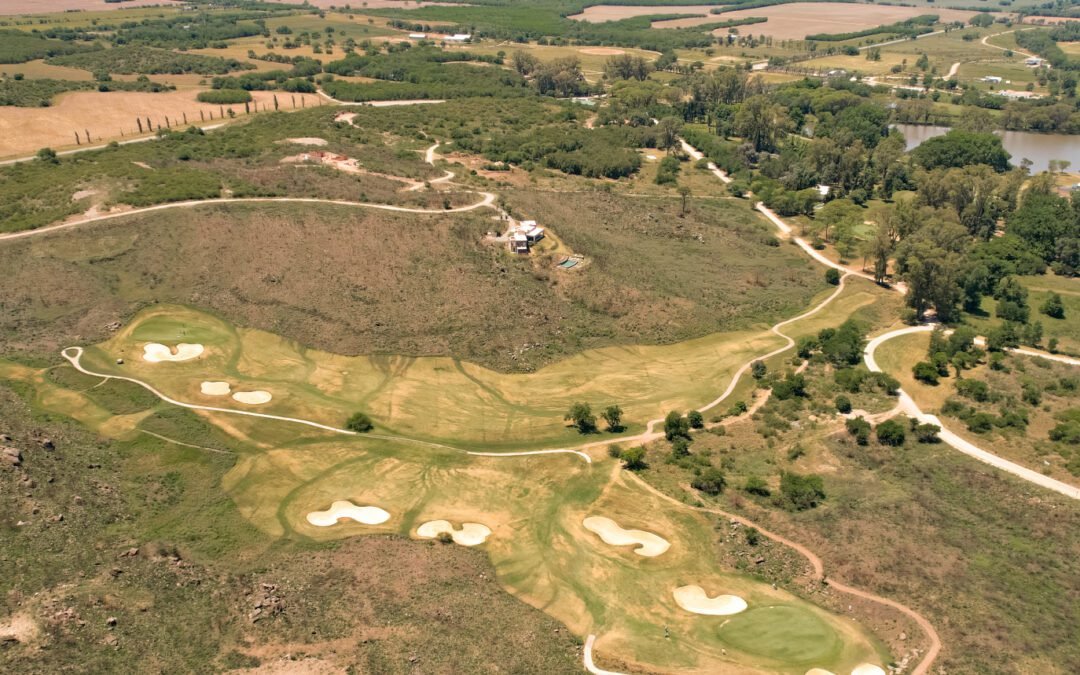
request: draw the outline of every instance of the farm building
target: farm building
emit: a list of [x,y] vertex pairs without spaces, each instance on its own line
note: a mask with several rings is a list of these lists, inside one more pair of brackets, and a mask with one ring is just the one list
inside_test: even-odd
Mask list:
[[427,35],[424,33],[411,33],[407,36],[411,39],[421,40],[426,39]]
[[462,43],[471,41],[471,34],[453,34],[445,37],[445,40],[453,42],[460,42]]

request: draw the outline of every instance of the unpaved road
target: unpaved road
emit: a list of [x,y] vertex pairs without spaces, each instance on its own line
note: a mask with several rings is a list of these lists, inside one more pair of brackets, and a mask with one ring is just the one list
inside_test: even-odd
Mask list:
[[[934,424],[940,428],[939,436],[942,441],[961,452],[987,464],[1007,472],[1019,478],[1074,499],[1080,499],[1080,488],[1059,481],[982,449],[946,428],[938,417],[922,411],[911,397],[901,389],[899,393],[899,403],[903,413],[923,423]],[[900,336],[933,331],[933,326],[920,325],[895,330],[876,337],[868,343],[864,351],[864,360],[870,371],[883,372],[874,357],[877,348],[887,341]],[[1079,360],[1024,349],[1015,351],[1026,355],[1047,358],[1074,365],[1080,365]]]

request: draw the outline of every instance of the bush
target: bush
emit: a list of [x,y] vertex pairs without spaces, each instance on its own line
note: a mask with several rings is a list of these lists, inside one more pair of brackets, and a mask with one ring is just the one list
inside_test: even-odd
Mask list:
[[937,434],[940,432],[940,427],[931,423],[916,423],[913,419],[913,429],[917,442],[922,443],[937,443],[941,441]]
[[958,394],[964,397],[980,402],[987,402],[990,398],[989,386],[985,382],[971,379],[962,379],[957,381],[955,385]]
[[878,441],[884,445],[895,447],[902,446],[905,441],[905,433],[904,426],[895,420],[888,420],[878,425],[876,429],[876,434]]
[[644,469],[648,466],[645,460],[646,456],[646,451],[644,447],[640,446],[636,446],[622,451],[620,457],[624,464],[623,465],[626,470],[636,471]]
[[1065,311],[1061,296],[1057,293],[1052,293],[1040,307],[1040,312],[1052,318],[1061,319],[1065,319]]
[[680,436],[673,439],[671,444],[672,448],[671,453],[673,458],[679,459],[690,455],[690,443],[687,438]]
[[702,413],[695,410],[689,412],[687,418],[691,428],[696,429],[702,429],[704,426],[704,419]]
[[930,385],[938,385],[939,370],[934,364],[924,361],[915,364],[911,370],[915,379]]
[[689,431],[690,427],[689,420],[677,411],[671,411],[666,415],[664,425],[665,438],[670,441],[680,437],[689,438],[690,433]]
[[726,486],[726,481],[725,474],[719,469],[714,467],[710,467],[703,472],[691,482],[691,486],[695,489],[707,494],[715,496],[721,493]]
[[994,416],[985,412],[976,412],[968,417],[966,421],[968,430],[977,433],[984,433],[992,430],[994,423]]
[[362,412],[358,412],[350,416],[346,422],[345,428],[356,433],[365,433],[371,431],[374,426],[372,421],[368,415]]
[[826,494],[824,490],[822,477],[818,475],[801,475],[791,472],[784,472],[781,477],[781,492],[783,505],[795,511],[801,511],[814,508],[826,498]]
[[588,434],[596,431],[596,419],[592,412],[591,407],[588,403],[576,402],[570,408],[564,417],[564,421],[571,421],[574,427],[582,434]]
[[868,445],[870,432],[872,428],[869,422],[862,417],[849,418],[844,424],[849,434],[855,438],[858,445]]
[[197,100],[201,102],[221,105],[238,104],[249,102],[253,99],[249,91],[241,89],[214,89],[212,90],[200,92],[197,96]]
[[831,267],[826,270],[825,274],[825,278],[826,282],[832,285],[838,285],[840,282],[841,276],[838,270]]
[[754,379],[760,380],[767,374],[767,368],[763,361],[756,360],[751,363],[751,374]]
[[850,400],[847,396],[841,395],[836,397],[834,403],[836,408],[839,413],[844,414],[850,413],[852,409],[852,404]]
[[744,489],[747,493],[760,496],[767,497],[771,495],[771,491],[764,479],[757,476],[752,475],[747,477]]

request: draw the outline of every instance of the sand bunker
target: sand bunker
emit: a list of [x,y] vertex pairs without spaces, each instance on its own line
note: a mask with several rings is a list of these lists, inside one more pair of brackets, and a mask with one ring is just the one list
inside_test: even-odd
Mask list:
[[168,346],[158,343],[149,343],[144,346],[144,360],[150,362],[160,362],[169,361],[176,362],[190,360],[198,357],[203,353],[204,349],[203,345],[199,344],[179,343],[175,348],[175,352]]
[[416,535],[422,538],[434,538],[444,532],[449,533],[455,543],[465,546],[474,546],[484,543],[491,532],[490,528],[478,523],[462,523],[461,529],[454,529],[450,522],[443,520],[436,520],[423,523],[417,528]]
[[638,545],[634,553],[648,557],[655,557],[667,551],[670,546],[668,541],[652,533],[640,530],[626,530],[608,517],[587,517],[583,522],[585,528],[600,536],[605,543],[614,546]]
[[835,675],[830,671],[819,668],[814,668],[808,671],[807,671],[805,675]]
[[241,403],[253,405],[265,404],[272,400],[272,396],[269,392],[262,390],[255,390],[257,391],[237,392],[232,394],[233,399]]
[[747,602],[740,597],[733,595],[720,595],[711,599],[700,586],[690,585],[678,588],[673,592],[674,598],[679,606],[691,612],[704,615],[723,616],[737,614],[747,609]]
[[232,389],[228,382],[208,381],[201,382],[200,390],[203,395],[214,396],[221,396],[228,395]]
[[582,53],[590,55],[622,55],[626,53],[625,50],[614,48],[595,47],[597,48],[586,48],[578,50]]
[[300,137],[298,138],[288,138],[283,142],[295,144],[315,146],[325,146],[329,143],[325,139],[314,137]]
[[328,510],[311,512],[305,517],[310,524],[320,527],[327,527],[337,524],[340,519],[351,519],[366,525],[377,525],[386,522],[391,517],[388,512],[378,507],[370,506],[359,507],[347,500],[333,502]]
[[876,665],[863,663],[857,666],[852,671],[851,675],[887,675],[884,669]]

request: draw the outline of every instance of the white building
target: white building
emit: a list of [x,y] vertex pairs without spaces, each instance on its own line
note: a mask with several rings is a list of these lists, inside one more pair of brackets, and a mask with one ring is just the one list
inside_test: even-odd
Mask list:
[[407,36],[411,39],[420,40],[426,39],[427,35],[424,33],[411,33]]
[[456,34],[452,35],[445,36],[445,40],[455,42],[467,42],[471,40],[471,34]]

